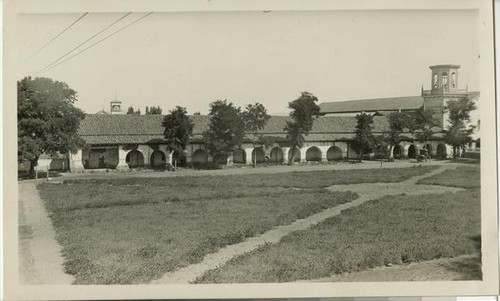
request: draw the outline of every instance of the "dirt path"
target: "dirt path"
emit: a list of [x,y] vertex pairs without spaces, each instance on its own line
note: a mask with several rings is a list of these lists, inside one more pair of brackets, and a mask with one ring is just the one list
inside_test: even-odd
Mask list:
[[61,248],[55,238],[56,234],[36,188],[36,182],[31,181],[19,182],[18,188],[19,190],[19,255],[20,265],[19,269],[20,277],[20,283],[25,284],[71,284],[74,278],[64,272],[63,264],[64,260],[61,254]]
[[123,173],[112,171],[108,173],[102,172],[91,172],[78,174],[76,173],[64,173],[59,177],[55,177],[50,181],[59,182],[66,179],[75,179],[100,178],[107,179],[111,178],[146,177],[160,177],[209,176],[239,175],[258,174],[269,174],[295,172],[342,170],[375,169],[381,168],[385,169],[414,167],[419,165],[426,166],[458,166],[463,164],[446,161],[434,161],[418,163],[415,161],[404,160],[396,162],[383,162],[382,166],[379,161],[364,161],[361,163],[353,163],[321,164],[297,165],[287,166],[289,165],[258,166],[256,169],[250,166],[227,168],[216,170],[204,170],[180,169],[174,172],[165,171],[143,170],[133,170]]
[[298,282],[370,282],[393,281],[444,281],[467,280],[474,280],[481,279],[481,267],[479,255],[465,255],[452,258],[445,258],[390,267],[381,267],[359,272],[346,273],[318,279],[297,281]]
[[200,263],[191,265],[173,272],[166,273],[163,277],[152,282],[153,284],[180,283],[187,283],[192,282],[207,271],[223,265],[232,258],[253,250],[266,243],[276,243],[283,237],[294,231],[303,230],[308,228],[328,218],[339,215],[342,211],[352,207],[358,206],[368,201],[380,198],[389,195],[396,195],[404,193],[408,195],[416,195],[426,193],[448,193],[452,192],[463,191],[463,189],[459,188],[429,185],[415,185],[416,182],[423,178],[429,177],[455,167],[454,165],[444,165],[439,168],[421,176],[417,176],[399,183],[349,184],[351,185],[335,185],[328,188],[333,191],[345,191],[350,190],[359,194],[359,198],[349,203],[343,204],[323,211],[303,219],[298,220],[288,225],[279,226],[267,232],[255,237],[250,238],[240,243],[227,246],[214,253],[206,255]]

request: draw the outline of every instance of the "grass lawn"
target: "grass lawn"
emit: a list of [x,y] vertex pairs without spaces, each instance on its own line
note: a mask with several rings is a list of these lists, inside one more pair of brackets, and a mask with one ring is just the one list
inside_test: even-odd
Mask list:
[[[238,243],[246,238],[266,231],[278,225],[287,224],[326,209],[355,199],[356,195],[349,192],[335,193],[319,188],[338,183],[383,182],[400,181],[429,171],[435,167],[392,169],[389,174],[386,169],[318,172],[295,172],[288,174],[256,175],[153,178],[121,178],[97,180],[73,180],[60,184],[39,184],[40,194],[51,214],[59,242],[63,247],[66,272],[75,275],[77,284],[144,283],[160,277],[166,272],[201,261],[204,256],[230,244]],[[307,187],[309,182],[312,189],[295,190],[289,187]]]
[[453,170],[449,170],[445,172],[420,180],[417,184],[424,184],[437,185],[458,187],[465,188],[479,188],[481,183],[480,182],[480,170],[479,165],[477,167],[473,166],[462,166],[457,168]]
[[278,244],[265,246],[231,260],[223,267],[209,271],[197,280],[198,283],[280,282],[322,278],[346,272],[360,271],[389,264],[399,264],[478,253],[480,246],[480,210],[479,169],[474,167],[461,167],[422,181],[428,184],[444,184],[470,188],[466,191],[453,194],[406,196],[392,196],[368,202],[363,205],[346,210],[339,216],[327,220],[309,229],[295,232],[283,238]]
[[274,174],[224,175],[226,176],[192,176],[139,178],[129,177],[125,178],[93,179],[70,179],[63,181],[68,184],[82,184],[86,183],[90,185],[111,185],[115,186],[130,185],[157,186],[170,187],[176,188],[179,187],[186,187],[190,188],[202,186],[208,187],[221,188],[232,187],[236,188],[245,187],[275,187],[288,188],[292,187],[301,188],[322,188],[337,184],[371,183],[384,182],[400,182],[412,177],[429,172],[439,167],[430,165],[431,166],[417,166],[410,168],[377,168],[371,169],[349,170],[309,171],[304,171]]

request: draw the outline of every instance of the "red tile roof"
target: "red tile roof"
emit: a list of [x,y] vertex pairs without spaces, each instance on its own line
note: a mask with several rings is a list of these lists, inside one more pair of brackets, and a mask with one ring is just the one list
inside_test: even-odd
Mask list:
[[[163,119],[163,115],[137,115],[133,114],[115,115],[88,114],[80,124],[79,135],[89,144],[137,144],[150,143],[163,140],[163,133],[164,129],[161,125]],[[312,132],[305,138],[309,141],[327,141],[348,139],[352,139],[357,122],[355,117],[347,116],[321,116],[314,120]],[[290,117],[286,116],[272,116],[261,133],[269,136],[285,138],[286,134],[283,129]],[[209,120],[209,116],[203,115],[194,115],[190,117],[194,123],[193,136],[194,139],[201,138],[202,133],[208,128]],[[388,126],[386,118],[382,116],[374,118],[373,132],[382,132],[386,130]]]
[[339,113],[353,113],[365,111],[366,112],[386,111],[407,110],[415,110],[419,108],[423,105],[423,98],[420,96],[408,96],[404,97],[380,98],[333,102],[325,102],[320,104],[320,114]]
[[[363,111],[367,112],[388,111],[397,111],[401,109],[402,111],[411,110],[415,110],[421,107],[424,101],[423,97],[419,96],[406,96],[402,97],[380,98],[332,102],[325,102],[320,104],[320,114],[345,113],[358,113]],[[469,98],[473,100],[479,97],[480,92],[469,92]]]

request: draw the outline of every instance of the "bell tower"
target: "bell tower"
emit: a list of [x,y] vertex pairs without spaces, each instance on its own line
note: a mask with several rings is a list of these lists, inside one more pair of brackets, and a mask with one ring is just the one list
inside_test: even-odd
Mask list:
[[110,113],[113,114],[124,114],[124,112],[122,110],[122,102],[116,99],[116,95],[114,100],[110,102]]
[[458,70],[461,66],[459,65],[448,64],[450,65],[438,65],[430,66],[431,72],[431,90],[422,90],[422,96],[424,99],[424,110],[432,111],[432,116],[436,121],[438,126],[445,129],[447,125],[447,117],[444,111],[447,101],[454,100],[464,97],[468,97],[468,93],[467,89],[459,89],[458,83]]

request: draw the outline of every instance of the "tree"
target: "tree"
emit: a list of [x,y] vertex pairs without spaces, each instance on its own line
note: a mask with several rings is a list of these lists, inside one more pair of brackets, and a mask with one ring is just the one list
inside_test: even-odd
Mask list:
[[140,115],[141,113],[140,109],[134,110],[134,109],[131,105],[128,109],[126,114],[136,114]]
[[445,131],[445,142],[453,146],[453,157],[456,158],[458,154],[458,149],[463,149],[467,143],[468,143],[472,140],[471,136],[475,129],[475,127],[471,125],[467,126],[470,121],[470,112],[476,109],[476,104],[467,97],[456,100],[452,100],[448,101],[445,107],[445,110],[448,114],[448,122],[449,124]]
[[295,155],[295,149],[298,147],[302,147],[305,140],[304,136],[308,135],[313,126],[314,116],[318,116],[320,109],[316,102],[319,100],[314,95],[308,92],[302,92],[299,98],[289,103],[288,106],[292,110],[290,114],[292,121],[287,121],[286,125],[284,129],[287,134],[287,139],[290,141],[292,149],[292,155],[289,159],[289,163],[293,162]]
[[[267,114],[267,110],[263,105],[259,103],[254,103],[256,104],[251,104],[247,105],[245,110],[242,114],[242,118],[245,124],[245,131],[252,133],[252,142],[255,150],[256,145],[259,141],[262,142],[262,137],[259,136],[259,131],[262,130],[271,116]],[[255,167],[256,165],[256,153],[258,152],[254,152],[254,156],[253,161]]]
[[66,83],[53,80],[49,78],[36,78],[27,77],[17,82],[18,104],[18,161],[26,160],[30,160],[30,176],[34,176],[34,169],[41,154],[46,153],[54,155],[57,153],[66,154],[84,145],[84,141],[77,134],[80,122],[85,117],[84,112],[73,106],[77,99],[77,92],[70,88]]
[[242,143],[245,132],[245,125],[241,117],[241,111],[239,107],[235,107],[232,103],[225,100],[218,100],[210,103],[210,110],[209,114],[210,120],[209,128],[203,134],[206,145],[209,152],[213,158],[215,166],[219,166],[219,162],[226,159],[238,145]]
[[389,128],[389,132],[387,134],[385,138],[389,146],[389,150],[388,155],[391,156],[393,147],[397,146],[402,141],[401,136],[405,131],[411,131],[414,127],[414,122],[412,117],[410,114],[403,112],[393,112],[388,115]]
[[362,156],[367,152],[372,151],[375,146],[376,141],[374,136],[372,132],[373,119],[372,115],[367,114],[363,113],[356,115],[357,123],[355,133],[356,134],[352,144],[353,149],[358,153],[358,161],[362,161]]
[[163,120],[162,125],[165,129],[164,132],[164,136],[167,141],[169,150],[173,151],[174,157],[174,164],[177,168],[177,162],[180,156],[184,151],[188,143],[193,131],[193,123],[187,114],[187,109],[176,105],[176,109],[170,111],[168,115],[164,116]]
[[424,110],[424,107],[422,106],[412,114],[413,116],[414,128],[412,129],[414,133],[417,140],[427,146],[428,141],[433,137],[434,133],[432,129],[433,127],[437,126],[437,125],[432,116],[432,112]]
[[160,106],[154,107],[155,106],[151,107],[146,106],[146,110],[145,113],[146,115],[150,114],[155,115],[153,114],[161,115],[162,113],[162,108],[161,110]]

